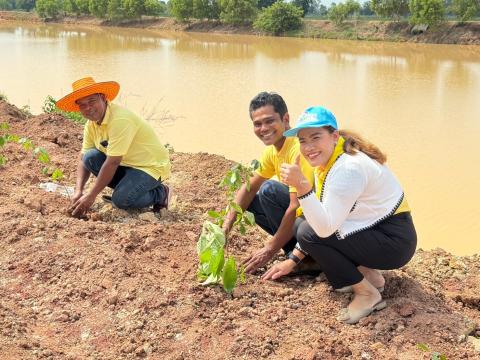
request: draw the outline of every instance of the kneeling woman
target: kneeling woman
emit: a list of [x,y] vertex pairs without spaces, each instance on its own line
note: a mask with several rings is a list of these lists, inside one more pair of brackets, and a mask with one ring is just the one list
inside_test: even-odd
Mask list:
[[377,269],[386,270],[399,268],[411,260],[416,248],[416,234],[408,206],[401,186],[390,170],[384,165],[386,158],[377,147],[365,141],[355,134],[338,130],[336,119],[332,113],[323,107],[311,107],[302,114],[295,127],[285,132],[285,136],[298,136],[302,154],[315,169],[317,194],[305,178],[297,165],[282,165],[281,176],[285,183],[296,188],[305,219],[299,218],[296,223],[297,246],[285,261],[275,265],[263,275],[263,279],[276,279],[287,274],[308,254],[321,266],[328,280],[337,291],[354,291],[354,300],[339,314],[339,320],[352,325],[375,310],[383,309],[386,305],[381,295],[385,280]]

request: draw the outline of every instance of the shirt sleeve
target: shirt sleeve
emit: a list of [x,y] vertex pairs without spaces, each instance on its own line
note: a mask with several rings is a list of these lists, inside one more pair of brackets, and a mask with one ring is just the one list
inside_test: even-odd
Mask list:
[[84,154],[89,150],[93,148],[95,148],[95,143],[94,143],[90,128],[88,121],[84,126],[83,135],[83,139],[81,153]]
[[303,210],[305,217],[312,228],[319,237],[324,238],[328,237],[340,228],[341,224],[345,221],[356,201],[364,191],[367,183],[367,176],[358,165],[349,166],[337,170],[336,175],[332,174],[332,178],[328,179],[328,186],[324,194],[322,203],[319,201],[313,193],[305,198],[300,200],[300,204]]
[[118,118],[113,121],[108,131],[109,142],[106,155],[109,156],[123,156],[127,153],[134,138],[137,132],[138,128],[135,123],[131,120],[127,118]]
[[270,148],[266,148],[263,152],[259,162],[260,162],[260,166],[256,171],[257,174],[264,178],[268,179],[272,178],[275,174],[275,169],[270,152]]

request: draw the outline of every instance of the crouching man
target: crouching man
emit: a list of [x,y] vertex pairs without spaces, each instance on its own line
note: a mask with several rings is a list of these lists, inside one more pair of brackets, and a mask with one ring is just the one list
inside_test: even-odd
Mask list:
[[[69,212],[76,217],[83,217],[90,208],[101,191],[107,186],[114,189],[111,199],[114,206],[123,209],[143,208],[153,206],[153,210],[157,211],[168,206],[169,188],[161,182],[169,177],[171,167],[168,150],[162,145],[150,124],[132,112],[111,102],[117,96],[120,87],[118,83],[113,81],[103,82],[95,82],[90,76],[76,81],[72,84],[73,92],[60,99],[57,103],[58,108],[71,112],[80,112],[88,121],[84,128],[82,149],[79,157],[75,190]],[[91,174],[97,176],[94,185],[88,192],[84,192],[84,187]]]

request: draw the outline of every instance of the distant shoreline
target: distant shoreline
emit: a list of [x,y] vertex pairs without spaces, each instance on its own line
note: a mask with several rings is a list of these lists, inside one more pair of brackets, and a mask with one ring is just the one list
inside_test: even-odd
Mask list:
[[[476,21],[466,23],[461,25],[456,22],[445,22],[434,30],[428,30],[424,33],[415,35],[411,33],[412,25],[405,21],[401,22],[373,20],[348,21],[338,27],[328,20],[305,19],[303,29],[287,33],[283,36],[290,37],[353,40],[427,43],[438,44],[480,45],[480,22]],[[145,17],[140,20],[130,20],[116,23],[92,17],[66,17],[55,20],[44,21],[34,13],[30,13],[10,11],[0,11],[0,21],[19,21],[33,23],[41,22],[46,23],[51,22],[56,23],[101,26],[115,26],[129,28],[140,28],[175,31],[220,33],[225,34],[236,34],[261,35],[248,25],[240,26],[225,25],[218,21],[197,20],[181,23],[170,17],[150,18]]]

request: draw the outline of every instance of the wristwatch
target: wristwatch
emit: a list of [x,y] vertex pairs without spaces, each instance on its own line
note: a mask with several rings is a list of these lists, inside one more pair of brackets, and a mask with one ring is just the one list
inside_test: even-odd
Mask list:
[[288,259],[294,260],[295,264],[299,264],[301,261],[301,259],[292,253],[294,252],[292,250],[288,255]]

